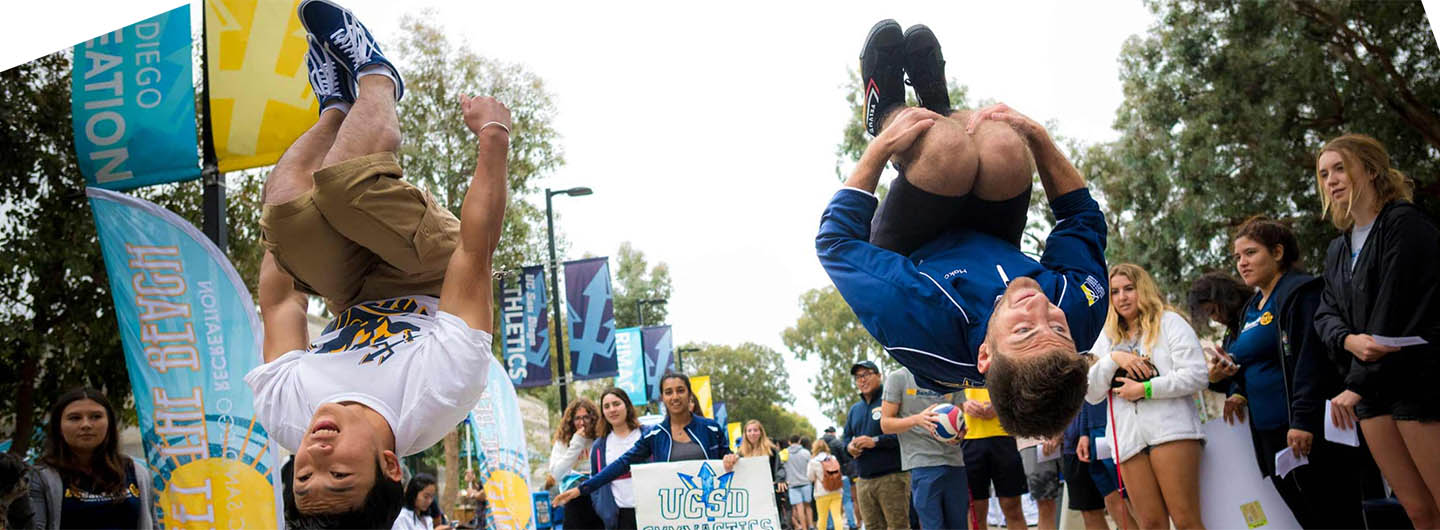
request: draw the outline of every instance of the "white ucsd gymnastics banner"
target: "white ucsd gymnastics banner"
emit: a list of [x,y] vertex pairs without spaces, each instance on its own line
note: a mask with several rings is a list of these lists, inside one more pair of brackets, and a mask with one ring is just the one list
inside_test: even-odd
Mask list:
[[637,526],[639,530],[778,530],[780,526],[768,458],[763,457],[740,458],[732,472],[725,472],[721,460],[699,460],[636,465],[631,468],[635,493]]

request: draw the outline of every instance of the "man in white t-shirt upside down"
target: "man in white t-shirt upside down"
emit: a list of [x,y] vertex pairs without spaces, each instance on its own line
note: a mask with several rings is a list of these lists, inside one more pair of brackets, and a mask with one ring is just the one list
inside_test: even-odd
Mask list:
[[[260,273],[259,299],[264,325],[264,364],[245,376],[255,395],[255,413],[269,436],[295,455],[283,470],[286,518],[288,527],[389,528],[403,502],[399,457],[417,453],[440,441],[479,401],[492,357],[491,259],[501,234],[505,204],[510,111],[491,97],[460,98],[466,125],[477,135],[477,165],[457,219],[424,192],[404,181],[394,153],[401,141],[395,107],[404,83],[363,25],[348,11],[326,0],[304,0],[299,7],[300,20],[309,34],[310,81],[321,107],[318,122],[292,144],[266,180],[261,225],[265,252]],[[314,342],[307,334],[306,293],[320,296],[337,317]]]

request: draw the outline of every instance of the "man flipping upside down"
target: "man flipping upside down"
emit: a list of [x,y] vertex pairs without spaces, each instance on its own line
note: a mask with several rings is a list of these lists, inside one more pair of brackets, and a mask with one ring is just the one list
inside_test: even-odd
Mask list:
[[[283,468],[285,513],[288,527],[389,528],[403,503],[399,457],[421,452],[450,433],[480,399],[492,357],[491,259],[499,241],[506,202],[506,166],[511,112],[495,99],[460,97],[465,123],[477,136],[477,165],[458,220],[425,193],[404,181],[394,153],[401,142],[395,106],[404,89],[400,76],[353,13],[326,0],[304,0],[298,10],[311,42],[306,62],[321,111],[317,123],[292,144],[266,179],[261,227],[265,251],[260,274],[259,300],[264,326],[264,363],[245,376],[255,395],[255,414],[271,437],[295,455]],[[321,296],[337,317],[313,343],[308,340],[305,293]]]
[[[1086,385],[1087,363],[1076,351],[1086,351],[1101,331],[1106,317],[1105,221],[1079,173],[1062,154],[1041,125],[1002,104],[975,111],[950,111],[939,44],[926,26],[915,26],[903,33],[893,20],[884,20],[871,29],[861,56],[868,132],[874,136],[849,179],[825,209],[816,243],[821,263],[864,326],[897,361],[909,368],[920,385],[944,393],[971,386],[988,386],[1004,429],[1017,436],[1050,437],[1063,431],[1080,407]],[[1032,174],[1037,169],[1056,221],[1039,262],[1021,252],[1019,243],[1026,219]],[[901,170],[882,205],[874,193],[884,164],[892,159]],[[908,73],[922,107],[904,108],[904,75]]]

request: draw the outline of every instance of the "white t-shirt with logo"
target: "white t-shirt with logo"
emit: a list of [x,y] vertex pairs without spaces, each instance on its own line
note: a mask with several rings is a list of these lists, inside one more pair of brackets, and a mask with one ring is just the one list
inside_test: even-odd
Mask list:
[[[614,462],[631,449],[640,438],[642,429],[632,429],[626,437],[620,437],[613,431],[606,437],[605,458],[606,463]],[[633,486],[633,479],[629,478],[613,480],[610,485],[616,504],[619,508],[635,508],[635,496]]]
[[255,415],[273,439],[288,450],[296,452],[317,408],[324,403],[355,402],[367,406],[385,418],[394,433],[397,454],[404,457],[424,450],[439,441],[466,417],[482,395],[492,358],[490,333],[470,328],[460,317],[437,310],[438,300],[427,295],[361,303],[343,312],[304,350],[294,350],[249,372],[244,379],[254,392]]
[[1374,221],[1370,222],[1372,223],[1362,226],[1357,225],[1352,228],[1351,235],[1351,264],[1352,270],[1358,261],[1358,257],[1374,225]]

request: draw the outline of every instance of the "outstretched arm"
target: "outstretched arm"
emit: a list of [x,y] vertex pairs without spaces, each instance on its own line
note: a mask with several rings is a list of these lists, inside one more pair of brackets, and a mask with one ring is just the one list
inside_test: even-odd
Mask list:
[[475,172],[461,207],[461,229],[460,240],[450,260],[442,288],[439,309],[460,317],[472,329],[488,332],[493,331],[492,312],[492,257],[500,238],[507,199],[506,168],[509,144],[510,110],[494,98],[461,96],[461,103],[466,124],[477,136],[477,162]]
[[263,351],[264,362],[268,363],[290,351],[307,349],[308,333],[306,316],[307,297],[294,289],[294,279],[279,267],[273,255],[267,250],[263,256],[259,276],[258,296],[264,334]]
[[1042,125],[1012,109],[1002,102],[979,110],[971,115],[966,126],[967,133],[972,133],[980,122],[987,119],[1007,122],[1016,129],[1027,141],[1035,159],[1036,167],[1047,196],[1047,200],[1052,201],[1070,192],[1086,187],[1085,180],[1059,149]]

